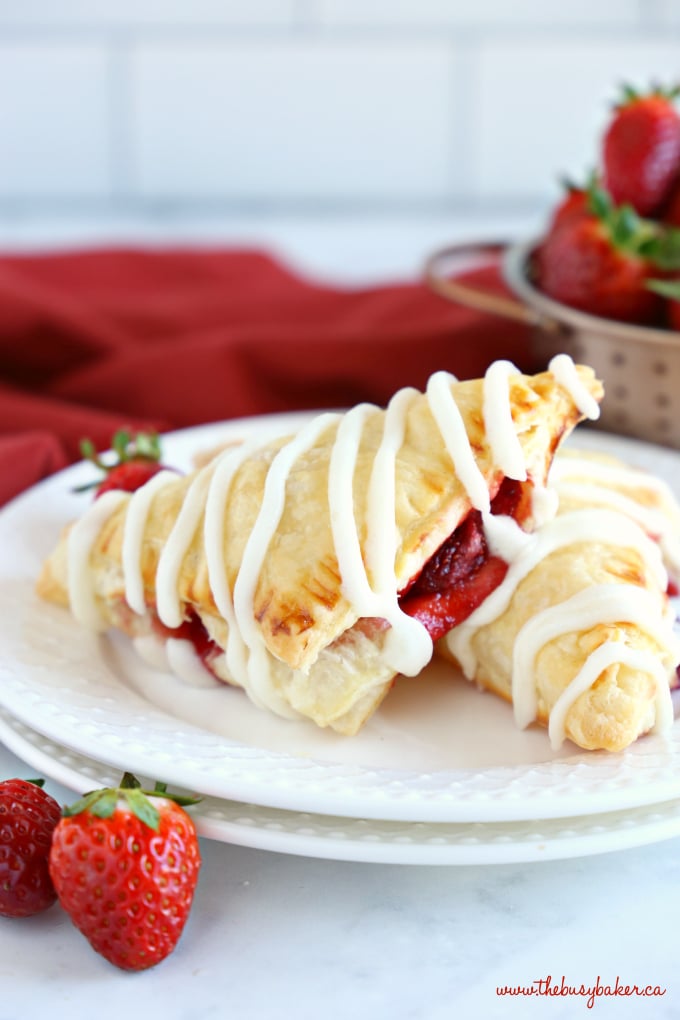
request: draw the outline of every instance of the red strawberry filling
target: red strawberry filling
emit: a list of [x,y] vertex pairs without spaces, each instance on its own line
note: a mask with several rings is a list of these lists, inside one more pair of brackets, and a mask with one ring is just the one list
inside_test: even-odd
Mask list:
[[[509,565],[498,557],[490,555],[483,528],[481,514],[473,510],[450,537],[430,559],[421,572],[400,598],[401,609],[424,625],[433,641],[438,640],[453,627],[465,620],[502,582]],[[529,499],[529,489],[521,483],[505,478],[491,506],[492,513],[511,516],[520,521],[527,515]]]
[[[403,611],[423,623],[434,642],[467,618],[502,581],[508,569],[507,563],[498,557],[490,555],[483,528],[481,514],[473,510],[430,559],[421,572],[400,595],[400,605]],[[169,630],[156,619],[154,625],[160,636],[189,640],[206,668],[212,672],[212,660],[222,651],[211,638],[197,614],[192,613],[177,629]],[[510,479],[505,479],[492,502],[491,513],[513,516],[519,523],[526,517],[530,506],[530,487]],[[384,621],[368,620],[358,622],[366,632],[380,630]]]
[[198,615],[193,611],[189,611],[189,615],[178,628],[171,629],[163,625],[159,619],[154,615],[153,624],[155,632],[163,639],[172,638],[178,640],[186,640],[192,644],[197,656],[208,670],[214,673],[211,663],[215,656],[221,652],[220,648],[210,637],[206,628]]

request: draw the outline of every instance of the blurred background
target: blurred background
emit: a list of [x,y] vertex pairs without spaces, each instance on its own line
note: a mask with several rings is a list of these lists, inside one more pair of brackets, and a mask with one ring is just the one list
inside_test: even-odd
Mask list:
[[413,276],[430,249],[452,241],[484,238],[519,239],[540,229],[564,173],[581,180],[594,163],[596,138],[620,82],[673,81],[680,72],[680,4],[669,0],[513,0],[201,0],[0,0],[0,248],[20,250],[117,242],[247,244],[264,246],[318,277],[347,282]]

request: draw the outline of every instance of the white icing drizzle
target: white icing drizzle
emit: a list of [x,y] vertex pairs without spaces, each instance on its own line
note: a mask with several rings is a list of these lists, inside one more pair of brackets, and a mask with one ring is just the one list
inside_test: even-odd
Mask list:
[[535,484],[532,489],[531,496],[532,500],[531,507],[531,515],[534,527],[538,528],[555,517],[558,509],[559,503],[558,495],[554,488],[550,486]]
[[224,514],[233,479],[239,467],[261,445],[261,439],[248,441],[238,447],[228,449],[218,458],[207,495],[204,525],[204,540],[209,583],[217,607],[228,628],[225,656],[229,673],[238,685],[248,690],[247,647],[241,636],[237,623],[223,555],[224,543]]
[[85,513],[70,529],[67,541],[67,583],[70,606],[75,619],[82,625],[93,630],[103,630],[107,625],[103,619],[97,604],[94,586],[94,577],[91,570],[90,559],[92,548],[102,528],[118,507],[129,495],[119,490],[112,490],[102,494],[93,502]]
[[443,371],[433,374],[428,381],[426,390],[429,405],[456,471],[457,476],[465,488],[473,507],[484,512],[490,510],[490,498],[487,484],[476,462],[467,434],[462,416],[451,391],[451,385],[457,381],[454,375]]
[[484,379],[483,411],[487,440],[493,452],[495,463],[507,477],[525,482],[527,475],[524,454],[513,422],[509,397],[509,376],[520,374],[518,369],[509,361],[500,360],[492,364],[486,372]]
[[255,592],[263,561],[284,509],[286,484],[291,469],[298,457],[312,447],[323,432],[340,417],[332,412],[318,416],[304,426],[274,457],[266,477],[262,502],[257,518],[246,543],[234,589],[233,598],[236,625],[248,649],[247,678],[246,689],[252,698],[282,715],[298,717],[280,695],[273,684],[268,653],[253,611]]
[[491,623],[506,611],[519,584],[538,563],[553,552],[585,540],[633,548],[637,550],[651,576],[662,591],[666,585],[666,574],[658,547],[634,522],[622,514],[606,509],[595,508],[574,511],[555,518],[535,532],[528,534],[505,518],[492,519],[487,536],[491,553],[499,556],[510,565],[503,581],[465,621],[448,634],[446,640],[450,651],[455,655],[467,677],[473,677],[477,665],[472,642],[478,629]]
[[131,495],[125,517],[122,544],[122,562],[126,601],[132,610],[142,616],[146,611],[144,585],[142,573],[142,552],[144,532],[153,500],[159,491],[178,477],[176,473],[168,470],[160,470]]
[[396,514],[395,459],[403,441],[407,411],[417,391],[405,389],[397,393],[387,408],[381,442],[374,460],[368,490],[368,528],[365,542],[366,564],[363,558],[354,509],[354,475],[364,423],[367,417],[378,409],[371,405],[360,405],[345,416],[340,424],[330,463],[328,488],[332,531],[342,583],[342,591],[359,617],[377,617],[388,621],[390,629],[386,636],[384,650],[385,661],[397,671],[410,676],[417,675],[432,657],[433,644],[426,628],[418,621],[404,613],[399,606],[395,562],[397,547]]
[[[533,617],[524,625],[517,636],[513,651],[512,676],[512,697],[516,722],[523,729],[536,719],[537,711],[537,693],[535,681],[535,660],[541,649],[551,641],[566,634],[590,628],[598,624],[634,623],[647,633],[663,650],[676,645],[673,650],[677,656],[677,643],[659,615],[658,603],[648,591],[634,586],[612,583],[591,586],[568,599],[544,610]],[[668,687],[668,674],[664,681]],[[650,656],[650,662],[656,657]]]
[[188,640],[170,637],[162,639],[154,632],[133,637],[132,644],[139,657],[148,665],[161,672],[171,672],[186,685],[199,688],[208,688],[219,687],[219,681],[203,664],[192,642]]
[[219,682],[208,669],[206,669],[196,651],[192,642],[186,639],[168,638],[165,647],[168,665],[171,671],[188,686],[199,688],[211,688],[219,686]]
[[404,440],[406,421],[409,409],[420,393],[415,388],[404,388],[393,396],[386,409],[383,436],[375,457],[369,484],[367,502],[367,532],[364,545],[367,570],[373,580],[374,589],[381,592],[396,591],[395,558],[398,542],[396,519],[396,459]]
[[589,690],[601,674],[612,665],[619,664],[649,675],[653,678],[655,686],[655,716],[654,731],[664,731],[673,720],[673,705],[667,670],[657,656],[646,650],[634,649],[619,641],[607,641],[597,648],[588,658],[580,670],[557,700],[550,713],[548,731],[551,745],[554,750],[559,749],[566,738],[565,725],[566,717],[570,709],[579,696]]
[[360,542],[356,527],[353,482],[356,462],[364,424],[367,418],[379,409],[374,405],[360,404],[345,414],[340,422],[330,459],[328,481],[328,495],[331,527],[341,581],[341,593],[360,615],[374,616],[372,599],[373,595],[364,566]]
[[563,354],[558,354],[551,359],[548,367],[558,383],[568,392],[574,404],[583,415],[590,420],[597,420],[600,415],[600,405],[588,390],[579,377],[573,361],[569,355]]
[[183,614],[178,583],[183,561],[193,540],[203,512],[204,498],[211,474],[213,464],[209,464],[195,476],[187,492],[177,517],[159,558],[156,576],[156,598],[158,618],[169,628],[178,628],[183,621]]
[[166,642],[154,633],[142,634],[132,637],[132,644],[139,657],[150,666],[160,671],[168,671],[169,667],[168,658],[166,652]]

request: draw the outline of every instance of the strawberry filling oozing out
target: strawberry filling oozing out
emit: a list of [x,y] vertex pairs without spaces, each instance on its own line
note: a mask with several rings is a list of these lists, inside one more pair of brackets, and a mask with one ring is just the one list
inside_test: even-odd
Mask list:
[[[401,609],[424,625],[434,642],[455,626],[465,620],[504,579],[508,566],[504,560],[489,554],[480,512],[472,511],[430,559],[421,572],[400,595]],[[221,650],[211,639],[199,617],[193,611],[178,629],[168,630],[156,619],[155,626],[160,636],[190,641],[205,667],[212,672],[211,662]],[[511,516],[521,523],[528,513],[530,505],[530,486],[505,478],[491,504],[491,513]],[[386,621],[364,620],[356,624],[368,633],[382,629]]]
[[[442,637],[453,627],[461,623],[501,584],[508,570],[508,564],[497,556],[490,556],[479,511],[472,511],[448,539],[430,559],[418,576],[400,597],[400,606],[403,612],[417,619],[424,625],[433,641]],[[521,523],[529,509],[530,489],[517,481],[505,478],[491,506],[491,513],[498,515],[511,516]]]
[[204,666],[212,673],[211,662],[214,657],[222,651],[210,637],[207,630],[198,615],[191,610],[188,616],[178,628],[171,629],[164,626],[157,617],[154,617],[153,624],[155,632],[163,639],[169,638],[188,641],[193,645],[196,654]]

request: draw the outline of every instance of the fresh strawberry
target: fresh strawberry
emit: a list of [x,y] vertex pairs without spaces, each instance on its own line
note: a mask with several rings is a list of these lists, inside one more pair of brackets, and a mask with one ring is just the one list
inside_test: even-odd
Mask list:
[[107,491],[116,490],[121,490],[132,493],[141,487],[162,469],[160,464],[144,460],[133,460],[123,463],[109,470],[105,480],[97,486],[95,499]]
[[96,951],[124,970],[144,970],[162,961],[174,950],[189,916],[201,864],[199,845],[193,821],[180,804],[195,803],[195,798],[171,798],[160,783],[153,792],[141,790],[139,782],[126,772],[119,788],[93,791],[66,810],[54,833],[49,863],[50,873],[62,906]]
[[548,234],[554,233],[566,225],[589,214],[588,190],[566,179],[563,183],[565,193],[553,211],[547,230]]
[[658,227],[639,218],[629,206],[614,208],[606,193],[596,187],[589,190],[589,203],[592,213],[573,220],[546,237],[536,252],[533,269],[536,285],[545,293],[556,301],[600,317],[638,324],[651,324],[659,317],[661,298],[646,287],[646,281],[658,268],[651,255],[660,244]]
[[103,473],[103,479],[77,488],[78,492],[94,488],[96,499],[106,491],[119,490],[133,493],[164,467],[160,461],[161,453],[159,436],[155,433],[138,433],[133,435],[123,429],[114,435],[111,448],[116,458],[108,464],[98,455],[92,442],[87,438],[80,443],[82,456],[96,465]]
[[626,86],[622,101],[617,106],[604,136],[602,150],[604,184],[616,205],[628,203],[642,216],[655,217],[663,206],[680,171],[680,117],[674,103],[679,90],[654,88],[644,95]]
[[28,781],[17,777],[0,782],[0,915],[7,917],[25,917],[44,911],[54,903],[57,897],[48,869],[49,854],[53,832],[61,817],[60,805],[41,788],[42,780]]

